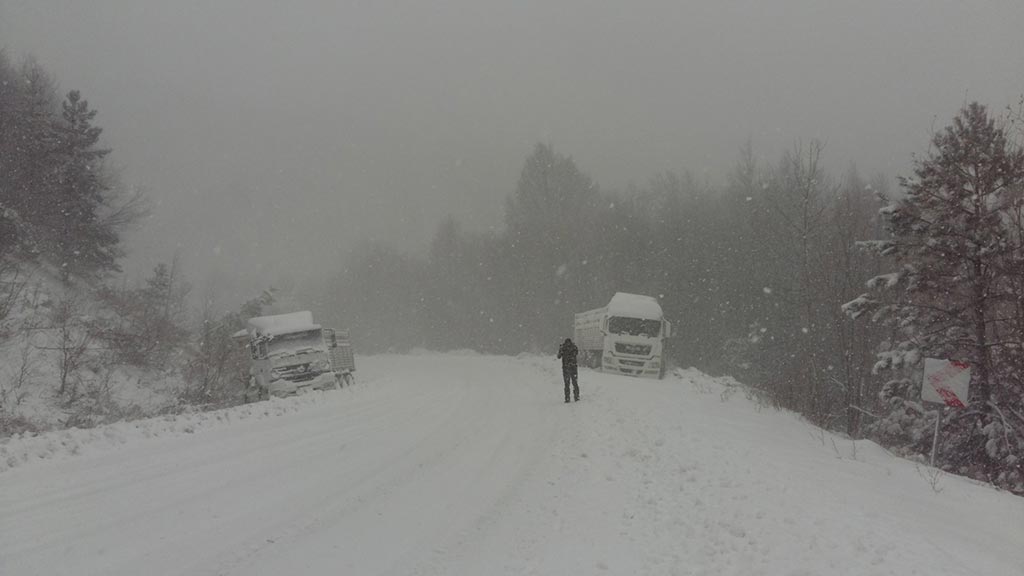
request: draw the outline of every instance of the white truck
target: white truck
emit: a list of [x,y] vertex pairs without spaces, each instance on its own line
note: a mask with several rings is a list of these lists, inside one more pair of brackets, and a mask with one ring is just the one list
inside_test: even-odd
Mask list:
[[643,377],[662,378],[665,371],[663,340],[671,336],[671,325],[663,316],[660,304],[654,297],[619,292],[614,295],[607,306],[575,314],[574,339],[580,351],[582,364],[607,372]]
[[338,331],[315,324],[310,311],[249,318],[246,328],[233,335],[237,341],[246,343],[250,357],[249,388],[245,393],[248,399],[265,399],[271,396],[290,396],[311,390],[332,389],[353,382],[354,360],[347,331]]

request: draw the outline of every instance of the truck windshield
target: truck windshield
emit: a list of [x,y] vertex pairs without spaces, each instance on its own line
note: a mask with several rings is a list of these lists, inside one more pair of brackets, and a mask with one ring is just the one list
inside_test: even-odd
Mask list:
[[624,317],[611,317],[608,323],[608,331],[613,334],[624,335],[654,337],[658,337],[661,329],[661,321]]
[[324,349],[322,333],[319,329],[307,331],[276,335],[269,341],[269,356],[295,354]]

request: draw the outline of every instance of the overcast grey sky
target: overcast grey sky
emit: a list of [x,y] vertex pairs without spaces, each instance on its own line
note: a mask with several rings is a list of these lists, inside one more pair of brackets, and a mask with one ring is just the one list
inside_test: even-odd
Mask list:
[[220,0],[0,0],[0,44],[16,55],[31,53],[58,78],[63,90],[80,89],[100,113],[97,120],[127,181],[147,188],[156,205],[151,220],[132,237],[129,270],[145,269],[178,249],[196,276],[221,267],[229,285],[264,274],[269,284],[290,273],[301,283],[320,261],[336,268],[348,246],[362,239],[387,239],[409,248],[426,242],[441,216],[450,212],[474,229],[502,225],[502,198],[513,190],[523,161],[537,140],[551,143],[609,190],[644,181],[658,171],[687,169],[721,182],[747,137],[770,160],[799,139],[824,138],[828,158],[840,169],[855,161],[864,172],[906,173],[911,154],[925,150],[932,124],[945,125],[963,102],[974,99],[1000,109],[1024,94],[1024,3],[1020,0],[893,0],[519,1],[441,0],[432,1]]

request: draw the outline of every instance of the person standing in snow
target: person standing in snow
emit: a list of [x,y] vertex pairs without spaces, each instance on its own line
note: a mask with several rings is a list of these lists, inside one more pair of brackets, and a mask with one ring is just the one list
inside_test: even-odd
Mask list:
[[578,371],[577,363],[578,349],[570,338],[566,338],[559,348],[557,358],[561,359],[564,384],[565,400],[566,403],[570,402],[570,381],[572,383],[575,401],[579,401]]

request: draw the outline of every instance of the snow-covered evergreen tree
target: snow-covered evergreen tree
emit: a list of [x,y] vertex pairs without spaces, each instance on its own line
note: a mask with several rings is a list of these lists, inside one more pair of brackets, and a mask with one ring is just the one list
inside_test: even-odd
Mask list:
[[51,246],[49,256],[60,268],[65,281],[70,275],[90,276],[118,269],[117,260],[121,255],[120,239],[116,229],[104,220],[104,213],[108,208],[113,184],[104,172],[103,160],[111,150],[99,147],[99,139],[102,129],[92,124],[97,113],[77,91],[70,91],[62,105],[61,117],[54,120],[57,139],[53,152],[55,160],[54,171],[55,176],[50,195],[53,209],[48,211],[43,223],[50,231]]
[[1017,489],[1024,489],[1024,411],[1020,385],[1024,364],[1019,361],[1022,339],[1012,323],[1019,300],[1013,293],[1024,262],[1012,239],[1012,217],[1020,186],[1024,181],[1024,152],[1009,141],[1006,134],[981,104],[973,103],[964,108],[950,126],[934,136],[930,153],[915,162],[915,177],[900,179],[907,197],[889,203],[882,211],[891,239],[867,244],[896,263],[896,270],[869,280],[870,291],[844,306],[853,318],[870,313],[873,319],[891,328],[892,339],[880,354],[877,370],[898,369],[902,377],[890,379],[882,391],[892,410],[878,430],[891,439],[903,438],[909,448],[922,451],[931,441],[923,431],[928,425],[920,403],[919,365],[924,356],[968,361],[972,368],[971,396],[968,409],[946,416],[947,433],[941,457],[944,467]]

